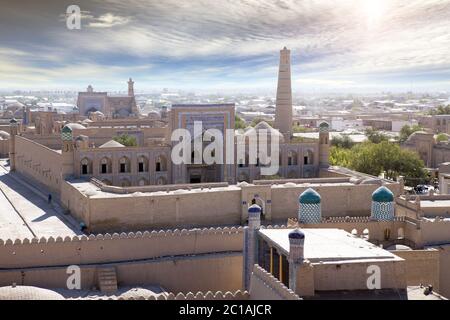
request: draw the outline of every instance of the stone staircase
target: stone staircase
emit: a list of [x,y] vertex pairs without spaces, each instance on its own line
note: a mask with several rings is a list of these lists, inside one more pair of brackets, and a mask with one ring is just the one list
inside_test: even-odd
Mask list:
[[113,294],[118,290],[117,282],[117,278],[116,271],[114,267],[105,267],[103,268],[98,268],[97,271],[97,279],[99,288],[101,292],[108,295]]

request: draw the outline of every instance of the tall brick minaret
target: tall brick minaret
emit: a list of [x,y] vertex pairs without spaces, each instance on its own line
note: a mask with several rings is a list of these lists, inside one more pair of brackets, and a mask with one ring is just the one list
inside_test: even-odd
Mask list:
[[275,127],[282,133],[286,140],[290,139],[292,132],[292,99],[291,76],[291,68],[290,51],[285,46],[280,52],[280,59],[277,91],[276,104]]
[[134,96],[134,81],[130,78],[128,82],[128,96]]

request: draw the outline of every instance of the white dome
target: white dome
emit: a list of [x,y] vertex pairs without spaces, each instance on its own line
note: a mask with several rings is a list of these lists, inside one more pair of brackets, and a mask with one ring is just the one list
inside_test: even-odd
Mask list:
[[0,287],[0,300],[62,300],[65,298],[58,293],[54,291],[37,287],[29,286],[8,286],[6,287]]

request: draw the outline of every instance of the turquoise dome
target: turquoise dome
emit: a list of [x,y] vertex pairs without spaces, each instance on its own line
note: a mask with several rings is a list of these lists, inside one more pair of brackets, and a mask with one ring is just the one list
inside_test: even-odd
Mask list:
[[394,200],[394,195],[389,189],[384,186],[382,186],[373,192],[372,196],[372,200],[375,202],[393,202]]
[[68,126],[67,125],[63,127],[61,132],[64,133],[71,133],[72,131],[72,129]]
[[317,204],[321,203],[321,197],[316,191],[311,188],[309,188],[300,195],[299,199],[299,203],[304,204]]

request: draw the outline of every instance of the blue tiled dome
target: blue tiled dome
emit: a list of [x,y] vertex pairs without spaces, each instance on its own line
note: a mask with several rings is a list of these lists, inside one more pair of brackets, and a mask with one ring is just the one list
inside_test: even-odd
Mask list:
[[384,186],[382,186],[373,192],[372,196],[372,200],[375,202],[393,202],[394,200],[394,195],[389,189]]
[[317,204],[321,203],[321,196],[314,190],[310,188],[309,188],[300,195],[299,199],[299,203],[304,204]]
[[304,239],[305,237],[304,233],[301,231],[297,229],[292,231],[291,231],[288,236],[290,240],[291,239]]
[[261,213],[262,209],[261,211],[261,207],[256,204],[254,204],[248,208],[248,212],[251,213],[257,213],[255,212]]

